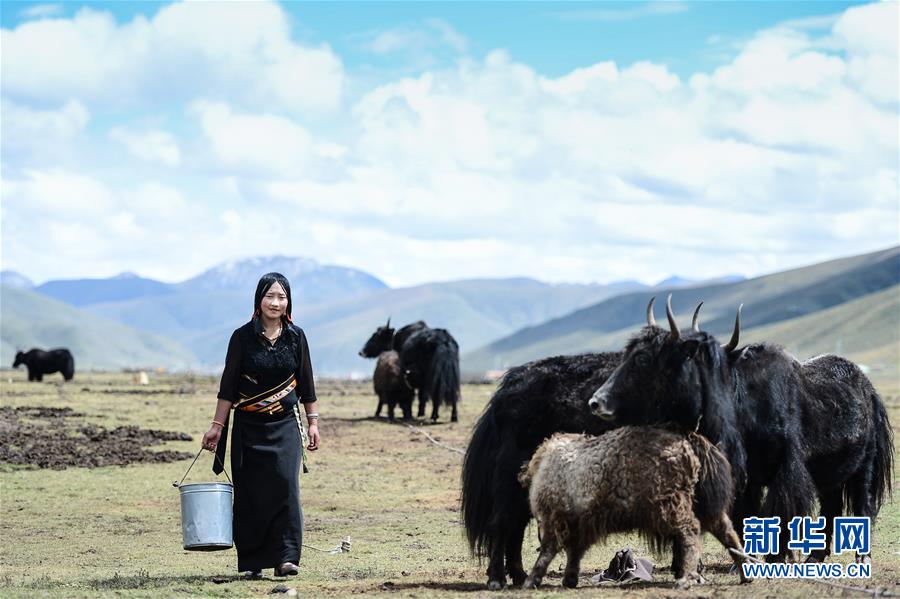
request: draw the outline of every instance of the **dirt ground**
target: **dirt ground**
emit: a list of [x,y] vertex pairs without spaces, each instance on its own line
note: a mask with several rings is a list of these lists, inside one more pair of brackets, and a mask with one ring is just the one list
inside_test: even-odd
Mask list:
[[168,441],[192,441],[189,434],[141,428],[131,425],[117,427],[111,430],[92,424],[73,424],[71,420],[85,416],[67,407],[57,408],[30,406],[0,406],[0,463],[41,468],[62,469],[69,467],[93,468],[112,465],[124,466],[137,463],[166,463],[193,457],[191,453],[171,450],[153,451],[144,448]]
[[[894,499],[883,508],[874,530],[873,578],[866,582],[838,581],[850,590],[814,582],[763,580],[740,586],[721,547],[708,535],[704,540],[703,558],[709,583],[687,591],[674,591],[669,556],[654,556],[636,535],[618,535],[587,553],[578,590],[567,591],[560,588],[562,555],[554,561],[544,587],[538,591],[506,590],[494,594],[485,589],[484,566],[469,555],[460,521],[459,486],[462,457],[472,426],[495,388],[491,385],[465,385],[459,423],[450,423],[446,412],[438,423],[418,422],[413,427],[372,417],[377,402],[368,382],[318,381],[323,449],[310,455],[311,472],[301,477],[305,521],[304,550],[300,576],[284,580],[267,571],[262,581],[243,581],[237,576],[234,550],[200,553],[182,550],[179,495],[170,482],[183,476],[214,411],[216,379],[189,375],[155,376],[148,387],[134,386],[128,374],[80,373],[72,383],[27,383],[23,372],[0,373],[0,538],[0,597],[265,597],[280,587],[311,597],[544,597],[550,596],[667,598],[672,597],[755,597],[866,596],[900,596],[900,508],[895,474]],[[624,546],[655,562],[654,582],[596,588],[589,581]],[[211,457],[205,453],[186,482],[212,480]],[[900,421],[900,401],[894,386],[884,391],[895,432]],[[535,559],[538,543],[533,525],[527,532],[524,549],[526,562]],[[348,536],[352,545],[350,553],[326,553]],[[53,462],[61,454],[73,459]]]

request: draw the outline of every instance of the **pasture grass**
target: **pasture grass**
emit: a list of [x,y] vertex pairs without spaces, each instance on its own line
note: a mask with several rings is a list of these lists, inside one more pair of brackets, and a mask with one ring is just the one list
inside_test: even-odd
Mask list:
[[[541,591],[506,590],[497,595],[485,590],[484,566],[469,557],[458,510],[461,455],[432,444],[425,436],[404,426],[371,419],[376,403],[369,383],[319,382],[322,449],[310,456],[312,472],[300,478],[306,524],[305,544],[328,550],[349,535],[352,552],[332,555],[304,548],[300,577],[275,580],[269,570],[261,581],[239,580],[234,550],[206,553],[182,551],[179,495],[170,482],[181,478],[191,460],[162,464],[144,464],[87,469],[41,470],[0,465],[0,597],[263,597],[280,583],[297,589],[301,596],[324,597],[381,596],[412,597],[542,597],[568,593],[560,588],[562,555],[556,559]],[[80,420],[109,428],[130,424],[192,434],[195,441],[171,441],[156,448],[195,452],[213,413],[217,379],[190,375],[152,376],[149,387],[134,386],[130,374],[83,373],[70,383],[27,383],[24,372],[2,372],[2,405],[69,407],[82,414]],[[714,539],[705,536],[704,555],[709,583],[686,592],[673,591],[668,556],[652,558],[658,567],[653,584],[591,588],[588,578],[607,565],[615,550],[629,545],[645,556],[648,548],[634,535],[620,535],[586,555],[578,597],[762,597],[843,595],[844,590],[806,582],[762,581],[738,586],[736,575],[727,574],[728,559]],[[867,585],[900,595],[900,497],[884,506],[874,531],[874,575]],[[464,449],[471,428],[494,389],[492,385],[466,385],[458,423],[449,423],[445,412],[437,425],[421,424],[421,428],[448,445]],[[894,386],[886,397],[896,438],[900,439],[900,399]],[[212,480],[210,454],[204,454],[187,479],[196,482]],[[526,538],[525,567],[531,566],[538,543],[533,525]]]

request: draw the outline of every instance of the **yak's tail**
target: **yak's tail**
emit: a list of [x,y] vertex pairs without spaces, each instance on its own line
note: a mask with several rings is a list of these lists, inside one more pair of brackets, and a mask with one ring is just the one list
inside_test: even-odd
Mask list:
[[430,379],[428,383],[429,394],[437,407],[442,403],[452,406],[457,405],[460,395],[460,385],[459,354],[455,344],[448,341],[442,340],[435,349],[430,368]]
[[699,479],[695,488],[695,512],[702,522],[715,519],[723,512],[730,513],[734,496],[734,490],[730,465],[724,454],[705,437],[696,433],[691,433],[688,438],[694,452],[699,459],[701,465]]
[[497,397],[502,391],[502,387],[495,394],[476,423],[463,460],[462,473],[461,512],[467,538],[472,554],[478,556],[488,555],[503,540],[497,537],[496,532],[491,526],[495,508],[495,496],[493,486],[495,471],[495,459],[500,451],[502,442],[499,425],[496,420]]
[[[874,510],[873,517],[877,514],[884,500],[886,494],[891,495],[893,460],[893,434],[890,422],[883,402],[877,393],[873,390],[871,394],[873,405],[875,422],[873,455],[871,459],[872,468],[869,494]],[[853,505],[854,513],[859,514],[863,513],[863,506]]]

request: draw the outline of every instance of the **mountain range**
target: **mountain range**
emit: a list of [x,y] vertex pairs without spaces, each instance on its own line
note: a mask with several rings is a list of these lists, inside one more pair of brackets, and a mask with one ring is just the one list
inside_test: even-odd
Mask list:
[[[36,286],[26,276],[8,270],[0,274],[2,317],[0,332],[0,361],[7,366],[17,348],[69,346],[80,368],[156,367],[190,368],[213,372],[221,368],[229,334],[250,317],[255,280],[266,271],[284,272],[293,285],[295,321],[308,333],[317,374],[330,376],[367,375],[375,364],[358,357],[356,353],[374,329],[390,318],[395,326],[423,318],[431,326],[448,328],[460,343],[464,373],[477,374],[549,355],[620,348],[629,335],[642,325],[648,298],[657,295],[657,320],[665,323],[664,298],[671,291],[678,320],[686,327],[696,302],[705,301],[701,316],[704,329],[718,335],[729,336],[737,304],[745,303],[743,340],[762,338],[780,342],[799,354],[823,351],[853,351],[868,360],[889,360],[900,338],[896,325],[900,278],[900,247],[755,278],[726,277],[704,282],[672,277],[653,287],[630,281],[611,284],[550,284],[527,278],[475,279],[392,288],[370,274],[350,268],[320,264],[312,259],[280,256],[227,262],[180,283],[165,283],[127,273],[111,278],[49,281]],[[893,313],[893,328],[862,315],[876,313],[889,323]],[[837,326],[835,320],[856,324]]]

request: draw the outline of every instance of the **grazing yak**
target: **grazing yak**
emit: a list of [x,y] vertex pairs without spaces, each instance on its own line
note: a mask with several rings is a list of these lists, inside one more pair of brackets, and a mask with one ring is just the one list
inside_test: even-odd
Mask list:
[[399,354],[393,350],[388,350],[380,353],[377,360],[373,378],[374,389],[379,401],[375,416],[379,417],[383,405],[387,405],[387,413],[389,421],[393,422],[395,418],[395,409],[399,404],[405,421],[412,418],[412,404],[414,396],[414,391],[405,381]]
[[28,369],[28,381],[42,381],[43,375],[60,372],[66,381],[72,380],[75,372],[73,356],[68,349],[62,348],[48,350],[32,349],[27,352],[18,351],[12,368],[16,368],[24,363]]
[[[611,534],[637,530],[655,547],[673,546],[673,570],[677,588],[683,589],[703,580],[698,573],[702,531],[711,532],[726,549],[742,552],[740,541],[729,518],[733,489],[729,464],[725,456],[703,436],[693,433],[685,434],[653,427],[625,427],[597,436],[556,434],[540,446],[520,475],[520,482],[528,491],[530,506],[539,527],[540,553],[524,586],[533,589],[540,584],[551,561],[560,550],[565,550],[567,559],[562,585],[571,588],[577,586],[581,559],[588,549]],[[739,567],[747,559],[733,552],[729,555]],[[741,580],[747,581],[741,568]]]
[[[697,327],[682,335],[671,311],[671,295],[666,307],[671,331],[665,336],[640,334],[629,341],[621,364],[590,398],[588,407],[606,423],[627,424],[677,423],[687,430],[697,430],[722,448],[731,463],[738,489],[732,519],[740,524],[746,516],[780,516],[782,524],[811,512],[817,495],[822,515],[826,517],[826,549],[812,552],[810,561],[824,560],[830,552],[833,518],[845,512],[875,518],[891,483],[893,452],[892,432],[884,405],[872,385],[856,365],[840,357],[826,354],[800,363],[780,347],[766,342],[739,348],[740,308],[730,342],[723,346]],[[779,561],[787,557],[787,526],[782,526],[781,555],[769,557]]]
[[[397,331],[390,327],[390,317],[385,325],[377,328],[358,353],[363,358],[377,358],[373,379],[374,390],[379,400],[375,414],[376,418],[380,417],[382,407],[387,406],[389,420],[394,421],[394,407],[400,405],[405,420],[412,419],[411,408],[414,391],[405,379],[398,351],[406,339],[413,333],[427,326],[423,321],[418,321],[404,327]],[[424,412],[424,404],[420,401],[420,411]]]
[[400,351],[400,358],[406,381],[412,387],[419,390],[419,417],[423,417],[425,403],[430,399],[432,403],[431,421],[436,421],[439,417],[439,408],[442,403],[451,406],[451,422],[458,421],[458,404],[460,396],[459,350],[457,342],[447,330],[440,328],[431,328],[427,327],[414,333],[404,342]]
[[[458,344],[446,329],[432,329],[421,320],[405,326],[396,331],[390,327],[390,318],[387,324],[377,328],[358,355],[365,357],[377,357],[383,352],[393,349],[398,352],[404,381],[411,389],[418,389],[419,399],[418,416],[423,418],[427,401],[431,398],[433,406],[431,419],[438,420],[440,403],[450,404],[452,410],[451,421],[458,421],[457,406],[460,394],[459,355]],[[382,403],[380,399],[376,417],[380,412]]]
[[531,515],[527,494],[517,480],[520,470],[542,442],[556,432],[599,434],[611,429],[611,425],[591,415],[585,402],[620,362],[621,355],[617,353],[592,353],[572,356],[559,356],[543,359],[510,369],[505,375],[474,427],[463,462],[461,503],[462,517],[471,551],[474,555],[488,557],[487,577],[489,589],[498,590],[504,586],[508,574],[514,586],[521,586],[526,576],[522,562],[522,543]]

